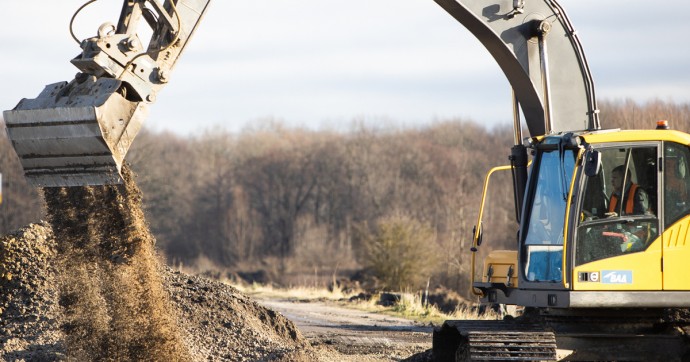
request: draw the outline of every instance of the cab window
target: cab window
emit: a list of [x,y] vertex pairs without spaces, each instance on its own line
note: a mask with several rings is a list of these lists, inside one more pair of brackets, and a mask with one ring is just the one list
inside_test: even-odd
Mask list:
[[585,177],[579,224],[576,233],[576,265],[582,264],[615,256],[643,251],[658,236],[657,204],[658,196],[657,147],[619,147],[600,149],[602,164],[601,172],[595,176]]
[[681,218],[690,212],[690,202],[688,194],[688,190],[690,190],[690,177],[688,174],[688,162],[690,159],[690,151],[687,146],[668,142],[664,146],[664,206],[664,225],[668,227]]
[[562,156],[557,149],[556,150],[541,151],[537,167],[533,172],[532,177],[536,177],[536,182],[530,203],[527,228],[524,240],[526,260],[525,275],[529,281],[547,281],[554,282],[562,280],[562,257],[565,213],[567,196],[571,182],[576,156],[574,150],[565,150]]

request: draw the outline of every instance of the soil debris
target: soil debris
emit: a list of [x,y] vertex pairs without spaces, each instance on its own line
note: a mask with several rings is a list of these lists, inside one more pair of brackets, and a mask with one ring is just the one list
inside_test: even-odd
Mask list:
[[280,314],[260,306],[249,298],[234,288],[223,283],[166,269],[164,275],[165,284],[171,295],[173,304],[177,306],[178,320],[182,321],[181,326],[188,337],[188,344],[194,356],[212,356],[217,360],[240,361],[315,361],[316,359],[307,341],[293,323]]
[[65,359],[64,347],[59,326],[60,308],[57,303],[58,291],[56,284],[56,269],[53,262],[56,252],[55,242],[48,223],[30,225],[16,232],[0,238],[0,360],[9,361],[52,361]]
[[44,189],[50,223],[33,224],[0,240],[0,361],[55,361],[68,360],[91,361],[310,361],[316,359],[308,343],[292,323],[281,315],[258,305],[230,286],[173,271],[162,266],[155,253],[154,240],[146,224],[141,207],[141,196],[128,169],[124,169],[125,185]]
[[151,361],[187,361],[191,359],[183,343],[175,321],[170,314],[169,302],[158,273],[159,268],[153,247],[154,240],[148,229],[140,206],[141,197],[130,173],[124,170],[125,185],[63,188],[49,188],[44,190],[50,223],[58,240],[56,262],[60,271],[60,288],[59,303],[63,311],[62,329],[68,358],[83,361],[119,361],[128,360]]

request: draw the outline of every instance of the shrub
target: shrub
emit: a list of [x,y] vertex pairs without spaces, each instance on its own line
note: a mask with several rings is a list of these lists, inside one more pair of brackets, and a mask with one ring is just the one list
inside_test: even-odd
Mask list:
[[363,262],[381,281],[384,288],[396,290],[401,290],[409,288],[414,289],[421,287],[427,280],[437,262],[434,250],[436,246],[434,230],[428,225],[404,216],[385,217],[378,221],[373,231],[359,230],[364,249]]

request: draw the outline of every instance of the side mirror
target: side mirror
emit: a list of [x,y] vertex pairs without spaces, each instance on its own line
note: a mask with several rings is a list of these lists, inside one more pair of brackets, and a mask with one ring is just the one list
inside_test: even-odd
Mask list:
[[[476,225],[474,226],[472,231],[473,237],[473,241],[476,245],[477,247],[481,245],[482,241],[483,233],[480,223],[480,227],[478,231]],[[471,251],[475,252],[477,251],[475,247],[473,245],[473,250]]]
[[595,150],[588,150],[585,156],[585,160],[584,171],[586,176],[591,177],[599,175],[601,168],[601,155],[599,151]]

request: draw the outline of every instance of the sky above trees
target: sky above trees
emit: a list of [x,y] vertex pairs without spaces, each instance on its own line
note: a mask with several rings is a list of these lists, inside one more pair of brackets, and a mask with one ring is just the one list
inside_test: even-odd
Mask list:
[[[486,124],[511,124],[511,90],[499,68],[477,40],[432,0],[299,0],[295,1],[275,0],[215,0],[202,24],[151,111],[147,126],[159,130],[169,130],[181,135],[196,134],[216,124],[235,132],[274,119],[291,126],[302,126],[312,129],[349,127],[355,118],[369,124],[390,122],[405,125],[428,125],[438,120],[453,117],[470,118]],[[690,2],[675,0],[656,3],[640,0],[621,1],[561,0],[561,5],[565,8],[581,39],[595,80],[598,97],[610,99],[630,98],[639,101],[657,98],[679,102],[690,102],[690,47],[684,46],[684,35],[690,33],[690,24],[685,17],[690,11]],[[21,98],[35,98],[46,84],[72,79],[77,70],[68,61],[81,51],[69,34],[69,20],[84,0],[38,1],[4,1],[1,11],[6,15],[0,25],[0,108],[12,109]],[[122,1],[100,0],[86,8],[75,21],[75,33],[80,38],[92,37],[101,23],[117,21]]]

